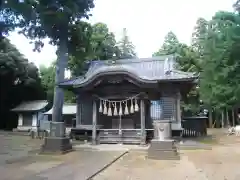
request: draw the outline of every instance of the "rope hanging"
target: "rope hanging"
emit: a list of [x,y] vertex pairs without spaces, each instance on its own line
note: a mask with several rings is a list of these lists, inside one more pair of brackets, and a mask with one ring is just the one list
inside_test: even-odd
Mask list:
[[[139,110],[138,102],[137,97],[140,95],[138,94],[134,96],[127,99],[118,101],[114,101],[102,98],[99,97],[100,101],[99,110],[99,112],[105,114],[103,115],[112,116],[118,116],[127,115],[130,113],[138,112]],[[124,107],[124,112],[123,110]],[[130,112],[129,110],[130,108]]]

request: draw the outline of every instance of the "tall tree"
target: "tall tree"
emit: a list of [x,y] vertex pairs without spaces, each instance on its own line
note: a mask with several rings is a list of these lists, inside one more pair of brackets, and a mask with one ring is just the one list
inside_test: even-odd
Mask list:
[[168,32],[164,39],[164,41],[161,47],[158,51],[153,54],[153,56],[166,55],[170,54],[174,54],[177,53],[179,46],[180,43],[176,35],[171,31],[169,32]]
[[12,108],[22,101],[27,100],[40,99],[44,99],[45,95],[42,88],[37,67],[33,63],[29,63],[27,59],[25,59],[23,55],[10,43],[8,39],[4,38],[0,41],[0,116],[2,117],[0,123],[0,128],[4,128],[9,125],[13,128],[14,124],[13,119],[15,118],[11,117],[10,109]]
[[70,59],[69,63],[69,67],[73,73],[73,75],[77,76],[81,75],[84,71],[83,70],[84,66],[83,65],[85,61],[98,60],[105,60],[114,58],[115,55],[118,54],[118,48],[116,45],[116,40],[114,34],[110,32],[106,24],[102,23],[97,23],[91,26],[91,31],[89,32],[88,41],[87,47],[88,51],[80,52],[74,56],[71,56]]
[[192,34],[192,41],[191,45],[197,53],[199,53],[200,56],[203,56],[204,44],[206,39],[208,28],[208,21],[203,18],[199,18],[197,21]]
[[96,59],[105,60],[113,58],[114,56],[118,51],[118,47],[116,46],[116,42],[115,35],[111,32],[109,30],[106,24],[102,23],[97,23],[93,25],[93,33],[91,38],[92,54],[92,58],[90,54],[90,58],[92,59]]
[[[55,80],[56,84],[64,80],[64,72],[68,62],[68,58],[69,54],[74,53],[68,50],[74,50],[73,46],[76,46],[75,42],[81,42],[80,38],[82,34],[78,30],[77,26],[83,18],[88,18],[90,9],[94,7],[93,0],[76,0],[60,1],[56,0],[42,1],[22,1],[8,0],[5,4],[5,9],[9,8],[13,11],[19,13],[25,22],[20,32],[24,34],[29,38],[34,40],[36,49],[37,50],[43,46],[43,42],[41,40],[46,37],[51,38],[50,43],[58,46],[58,52],[57,50],[58,59],[56,65],[56,73]],[[53,108],[53,121],[62,121],[62,111],[61,113],[63,102],[63,90],[57,86],[55,88]]]
[[[176,59],[176,68],[183,71],[188,72],[199,72],[199,68],[200,68],[196,60],[197,56],[196,57],[196,53],[192,47],[182,43],[180,43],[177,37],[174,33],[170,31],[165,37],[163,44],[159,50],[157,52],[153,53],[153,56],[157,56],[175,54],[177,58]],[[199,111],[199,96],[198,92],[194,87],[187,96],[183,98],[184,102],[182,104],[184,111],[193,114],[197,114]]]
[[120,41],[118,42],[118,46],[119,50],[118,54],[116,54],[118,58],[123,59],[127,59],[136,57],[135,47],[131,41],[130,41],[128,36],[127,34],[127,30],[125,27],[123,30],[123,35]]
[[216,109],[222,109],[230,107],[237,103],[240,99],[239,95],[240,91],[239,83],[240,71],[240,64],[239,60],[240,54],[238,50],[240,41],[240,30],[239,26],[240,18],[237,14],[231,12],[227,12],[219,11],[215,15],[209,23],[208,35],[205,46],[205,51],[203,67],[203,71],[201,74],[201,85],[200,83],[201,96],[205,103],[213,105]]

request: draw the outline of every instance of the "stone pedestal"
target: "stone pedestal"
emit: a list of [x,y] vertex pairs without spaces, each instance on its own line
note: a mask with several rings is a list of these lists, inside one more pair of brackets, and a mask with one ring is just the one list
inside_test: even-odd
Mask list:
[[148,158],[152,159],[161,160],[171,160],[180,159],[175,142],[175,141],[171,139],[171,122],[169,121],[154,121],[153,126],[154,124],[154,138],[151,142],[151,144],[148,150]]
[[72,145],[69,138],[65,136],[65,127],[64,122],[51,122],[50,129],[50,136],[45,138],[44,140],[44,144],[42,146],[41,152],[44,153],[64,153],[68,152],[72,150]]
[[161,120],[157,121],[155,121],[153,122],[154,132],[154,139],[157,140],[162,141],[167,139],[171,139],[172,135],[171,121]]

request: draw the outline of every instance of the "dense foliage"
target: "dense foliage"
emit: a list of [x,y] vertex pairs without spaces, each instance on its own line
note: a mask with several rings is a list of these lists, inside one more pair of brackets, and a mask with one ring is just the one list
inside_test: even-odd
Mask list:
[[[177,61],[177,65],[180,70],[195,72],[200,75],[198,88],[193,89],[189,94],[183,105],[185,111],[191,111],[193,115],[199,113],[201,107],[201,103],[203,103],[204,107],[208,109],[210,113],[221,114],[222,116],[222,124],[225,119],[229,119],[229,111],[232,111],[233,116],[238,108],[240,97],[240,51],[239,52],[240,44],[240,18],[239,13],[219,11],[214,15],[210,21],[206,21],[205,19],[201,18],[198,19],[192,35],[192,44],[189,46],[178,41],[176,35],[172,32],[168,33],[162,46],[157,52],[153,54],[154,56],[164,54],[169,54],[176,53],[178,56]],[[227,117],[224,119],[224,114]]]
[[[27,59],[25,59],[23,55],[10,43],[8,39],[5,38],[0,41],[0,114],[1,118],[0,124],[0,128],[6,128],[16,126],[16,118],[12,116],[9,110],[18,104],[23,101],[30,100],[43,99],[45,98],[45,94],[41,85],[41,81],[39,75],[38,69],[33,63],[29,63]],[[12,121],[8,120],[12,118]]]

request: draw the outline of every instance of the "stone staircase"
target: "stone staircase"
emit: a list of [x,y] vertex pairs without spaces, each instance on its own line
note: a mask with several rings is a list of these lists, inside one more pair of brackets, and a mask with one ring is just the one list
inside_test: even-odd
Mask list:
[[134,131],[136,130],[130,131],[124,131],[123,129],[121,136],[118,131],[108,130],[101,130],[99,134],[99,143],[102,144],[114,144],[118,143],[129,144],[140,144],[141,140],[141,136],[140,132]]

